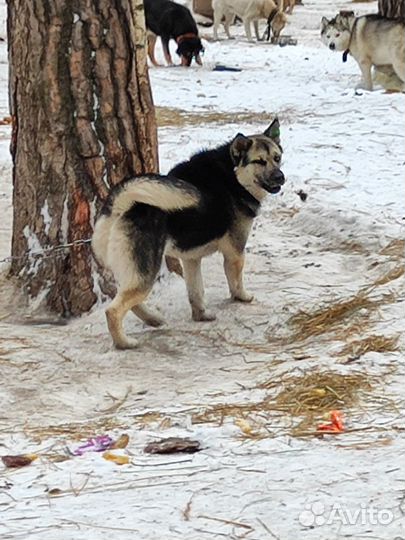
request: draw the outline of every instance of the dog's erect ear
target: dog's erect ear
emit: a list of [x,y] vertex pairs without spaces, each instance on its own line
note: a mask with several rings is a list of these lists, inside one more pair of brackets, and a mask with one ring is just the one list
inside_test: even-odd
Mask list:
[[272,139],[279,145],[280,145],[280,124],[278,118],[276,117],[268,128],[264,131],[264,135]]
[[349,18],[354,17],[354,11],[350,10],[340,10],[339,12],[339,16]]
[[253,141],[249,138],[240,133],[238,133],[235,137],[231,143],[230,148],[230,152],[233,163],[236,165],[238,164],[253,144]]
[[335,22],[339,25],[340,25],[343,30],[346,30],[351,31],[351,27],[355,18],[355,15],[353,11],[341,10],[337,16],[336,15]]
[[323,32],[325,28],[326,28],[329,23],[329,21],[326,17],[322,17],[321,22],[321,31]]

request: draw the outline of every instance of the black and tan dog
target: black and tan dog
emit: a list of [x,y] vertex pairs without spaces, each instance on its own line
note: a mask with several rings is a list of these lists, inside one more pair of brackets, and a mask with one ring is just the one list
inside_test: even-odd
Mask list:
[[197,26],[189,9],[170,0],[144,0],[146,27],[148,31],[148,54],[153,65],[158,66],[154,53],[157,36],[161,38],[164,54],[167,64],[172,65],[173,63],[170,53],[169,46],[170,39],[174,39],[178,45],[177,52],[181,59],[181,65],[190,67],[193,57],[198,64],[202,65],[201,54],[204,50],[198,34]]
[[275,194],[279,192],[285,180],[280,165],[282,154],[279,138],[279,123],[277,118],[263,134],[251,136],[238,135],[230,142],[212,150],[200,152],[172,169],[168,176],[149,174],[125,180],[112,189],[96,223],[92,243],[94,253],[98,261],[112,272],[117,283],[117,294],[106,312],[108,327],[116,347],[122,349],[136,347],[138,342],[125,336],[122,323],[127,312],[131,310],[146,323],[158,327],[163,321],[142,304],[150,292],[160,268],[164,254],[181,259],[194,321],[211,321],[216,317],[205,309],[200,259],[217,251],[224,255],[224,268],[232,298],[237,301],[250,302],[253,297],[245,291],[242,278],[245,247],[253,221],[257,215],[262,201],[268,192]]

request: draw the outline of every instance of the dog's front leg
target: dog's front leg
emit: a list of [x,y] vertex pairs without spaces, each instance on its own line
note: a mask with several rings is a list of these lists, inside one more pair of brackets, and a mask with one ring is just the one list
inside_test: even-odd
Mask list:
[[245,31],[247,37],[249,41],[253,41],[253,40],[251,32],[251,19],[245,19],[244,23]]
[[372,65],[368,60],[364,60],[359,62],[359,66],[361,70],[363,79],[362,89],[363,88],[368,91],[372,91],[373,89],[371,70]]
[[231,12],[227,12],[225,15],[225,19],[223,24],[224,26],[225,31],[228,38],[229,39],[234,39],[230,33],[230,26],[233,22],[235,18],[234,14]]
[[204,293],[201,269],[201,259],[195,260],[182,260],[184,271],[184,276],[187,288],[189,300],[192,311],[192,317],[194,321],[212,321],[216,319],[215,315],[205,310],[204,299]]
[[214,19],[213,30],[213,36],[216,41],[219,39],[218,34],[218,30],[220,26],[222,18],[223,18],[223,11],[221,10],[219,6],[216,6],[214,10],[214,16],[213,14]]
[[173,63],[170,53],[169,46],[169,39],[171,38],[164,37],[162,36],[161,38],[163,51],[164,53],[165,59],[168,65],[172,67]]
[[239,254],[233,253],[235,254],[224,254],[224,269],[232,299],[233,300],[243,302],[252,302],[254,296],[245,291],[243,283],[243,277],[244,257],[243,253]]

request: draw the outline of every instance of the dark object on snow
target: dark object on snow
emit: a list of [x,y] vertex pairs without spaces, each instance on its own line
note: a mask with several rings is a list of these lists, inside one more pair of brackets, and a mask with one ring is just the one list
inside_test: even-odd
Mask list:
[[2,456],[1,459],[7,468],[18,468],[27,466],[31,464],[37,458],[37,454],[26,454],[22,455],[12,455]]
[[152,454],[163,454],[180,453],[178,452],[187,453],[194,453],[200,451],[200,443],[197,441],[185,438],[173,437],[169,437],[171,438],[163,439],[150,443],[144,448],[144,452]]
[[298,196],[299,196],[302,202],[305,202],[307,200],[308,194],[302,190],[300,190],[296,192]]
[[242,69],[225,66],[223,65],[217,64],[213,69],[213,71],[223,71],[238,72],[242,71]]

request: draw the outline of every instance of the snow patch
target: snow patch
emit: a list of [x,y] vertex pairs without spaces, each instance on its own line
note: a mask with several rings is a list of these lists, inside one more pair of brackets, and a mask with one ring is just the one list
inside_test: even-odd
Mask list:
[[41,210],[41,214],[43,218],[44,224],[44,230],[46,235],[48,236],[50,227],[51,225],[52,219],[49,213],[49,208],[47,199],[46,198],[43,206]]

